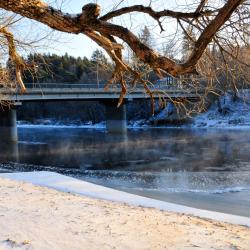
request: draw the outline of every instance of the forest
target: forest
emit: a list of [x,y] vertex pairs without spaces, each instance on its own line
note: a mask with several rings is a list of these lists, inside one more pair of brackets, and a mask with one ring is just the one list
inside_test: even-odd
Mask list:
[[29,54],[26,60],[29,62],[35,62],[38,66],[38,70],[35,74],[27,70],[24,73],[24,82],[27,83],[74,83],[95,84],[98,80],[103,82],[108,80],[110,76],[112,66],[104,55],[101,50],[95,50],[89,60],[87,57],[80,58],[82,57],[75,58],[67,54],[63,55],[49,54]]

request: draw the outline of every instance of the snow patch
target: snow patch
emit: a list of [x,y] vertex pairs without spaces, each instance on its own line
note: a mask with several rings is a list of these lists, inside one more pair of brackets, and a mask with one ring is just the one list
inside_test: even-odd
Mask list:
[[219,128],[244,128],[242,127],[250,128],[250,90],[245,90],[240,92],[239,92],[236,98],[231,94],[227,94],[219,98],[219,102],[213,104],[207,112],[200,114],[193,118],[193,122],[192,127],[197,128],[203,127],[204,128],[214,127]]
[[250,218],[222,213],[205,210],[198,209],[181,205],[171,203],[152,199],[132,194],[101,186],[87,182],[79,180],[59,174],[51,172],[27,172],[25,173],[14,173],[0,174],[0,177],[6,178],[14,180],[28,182],[33,184],[47,187],[55,189],[60,191],[74,193],[81,195],[87,196],[93,198],[125,203],[136,206],[151,207],[161,209],[166,211],[182,213],[189,214],[205,218],[213,219],[230,223],[250,226]]
[[18,121],[17,123],[18,127],[23,128],[77,128],[96,129],[105,129],[106,127],[106,122],[102,122],[93,124],[91,121],[83,123],[76,121],[65,122],[61,121],[57,121],[53,119],[37,119],[39,120],[35,120],[33,123],[26,121]]

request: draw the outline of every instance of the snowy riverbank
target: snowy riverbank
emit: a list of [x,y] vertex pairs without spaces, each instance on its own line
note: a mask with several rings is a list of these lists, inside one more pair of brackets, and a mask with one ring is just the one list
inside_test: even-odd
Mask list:
[[[250,244],[250,231],[249,227],[229,224],[166,211],[150,208],[139,207],[122,203],[99,200],[78,195],[71,194],[27,183],[21,182],[22,178],[19,174],[19,181],[9,180],[10,176],[0,177],[0,198],[1,202],[0,211],[1,220],[0,227],[0,249],[7,249],[124,249],[191,249],[199,247],[203,249],[208,249],[212,247],[218,249],[247,249]],[[57,185],[65,186],[64,191],[71,191],[66,188],[69,184],[73,188],[79,188],[79,185],[72,180],[61,178],[61,182],[53,175],[49,181],[54,180]],[[96,186],[89,191],[92,195],[100,191]],[[113,195],[109,190],[105,195]],[[85,188],[82,192],[88,192]]]
[[222,127],[229,128],[250,128],[250,97],[249,92],[241,92],[236,99],[231,95],[228,94],[220,98],[220,103],[214,103],[207,112],[198,115],[194,117],[193,122],[191,126],[194,127],[211,127],[224,128]]

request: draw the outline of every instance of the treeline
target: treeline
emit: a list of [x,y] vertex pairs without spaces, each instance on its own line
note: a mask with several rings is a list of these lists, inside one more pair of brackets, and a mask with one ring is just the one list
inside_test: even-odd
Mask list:
[[37,72],[24,71],[24,83],[38,83],[36,82],[45,83],[81,83],[92,84],[104,82],[111,78],[112,66],[108,61],[104,54],[99,50],[95,50],[89,60],[87,57],[79,57],[76,58],[67,54],[63,55],[49,54],[29,54],[26,60],[31,63],[35,63],[38,67],[37,66]]
[[[91,58],[83,57],[78,57],[76,58],[67,54],[63,55],[49,54],[31,54],[24,58],[27,62],[37,65],[37,73],[27,71],[24,72],[24,82],[27,83],[75,83],[94,84],[99,83],[106,83],[111,78],[114,67],[113,63],[110,62],[102,51],[97,49],[92,54]],[[142,72],[142,77],[152,82],[156,81],[158,78],[154,71],[137,59],[133,53],[131,52],[129,60],[129,65],[135,70]],[[154,40],[148,28],[146,26],[141,31],[139,35],[140,40],[151,47],[154,47]]]

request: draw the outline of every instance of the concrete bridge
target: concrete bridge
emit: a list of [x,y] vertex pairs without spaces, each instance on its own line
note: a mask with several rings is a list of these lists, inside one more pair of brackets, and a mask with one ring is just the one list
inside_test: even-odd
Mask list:
[[[0,100],[6,101],[10,103],[10,109],[6,108],[0,111],[0,138],[6,140],[17,140],[16,113],[16,108],[24,102],[47,101],[66,100],[64,101],[73,100],[97,100],[103,103],[106,107],[107,130],[110,132],[124,132],[126,129],[126,102],[138,99],[145,99],[150,97],[142,86],[138,86],[129,90],[124,100],[124,104],[118,109],[116,106],[121,92],[121,88],[112,86],[106,91],[103,84],[97,85],[93,84],[89,85],[85,84],[74,84],[46,83],[41,84],[26,84],[27,92],[23,94],[18,93],[15,89],[0,88]],[[170,87],[165,84],[157,84],[150,88],[156,99],[160,97],[167,99],[185,98],[196,102],[199,98],[199,92],[186,89],[176,88]]]

